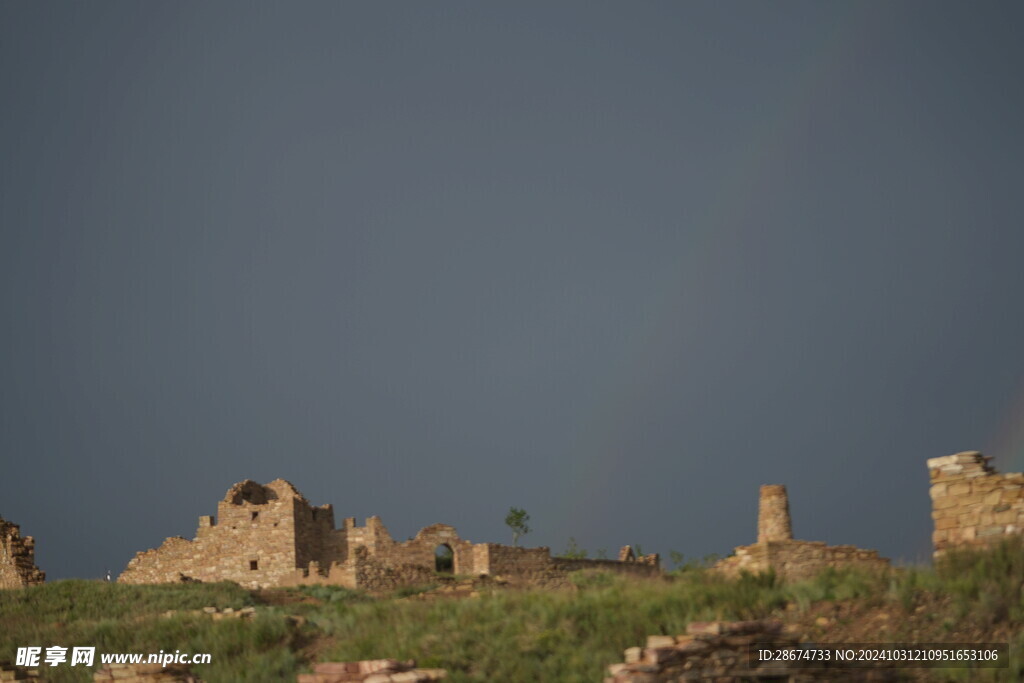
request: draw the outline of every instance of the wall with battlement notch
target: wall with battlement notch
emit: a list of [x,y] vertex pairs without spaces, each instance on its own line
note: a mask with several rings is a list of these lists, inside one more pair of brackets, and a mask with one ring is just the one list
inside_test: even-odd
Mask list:
[[[247,479],[232,487],[218,504],[217,517],[201,516],[195,539],[190,541],[180,537],[168,538],[159,548],[138,553],[117,580],[123,583],[159,583],[193,580],[208,582],[228,580],[252,588],[276,585],[284,577],[294,572],[301,557],[307,562],[316,559],[313,549],[322,550],[323,539],[311,540],[317,533],[326,535],[333,526],[333,513],[328,506],[314,509],[288,481],[278,480],[264,486]],[[297,539],[303,539],[303,549],[299,551]]]

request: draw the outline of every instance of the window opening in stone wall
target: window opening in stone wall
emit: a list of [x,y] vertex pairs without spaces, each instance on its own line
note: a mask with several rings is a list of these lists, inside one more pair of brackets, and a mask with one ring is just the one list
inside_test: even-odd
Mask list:
[[258,561],[256,560],[250,560],[249,565],[249,569],[253,571],[258,570]]
[[258,519],[259,511],[255,511],[251,513],[251,519],[252,521],[256,521]]
[[446,544],[441,544],[435,548],[435,570],[439,573],[453,574],[454,570],[454,553],[451,547]]

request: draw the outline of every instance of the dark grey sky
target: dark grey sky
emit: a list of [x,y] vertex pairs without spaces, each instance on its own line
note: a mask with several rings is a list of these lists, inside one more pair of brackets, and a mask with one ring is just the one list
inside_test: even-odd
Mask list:
[[760,483],[788,484],[797,537],[877,548],[892,558],[925,558],[931,549],[926,459],[970,448],[988,451],[1002,471],[1024,470],[1024,133],[1024,6],[1015,2],[228,3],[0,2],[0,513],[37,538],[37,560],[51,578],[100,575],[171,535],[193,536],[197,522],[236,480],[288,478],[315,504],[333,503],[338,517],[379,514],[399,540],[432,522],[450,522],[472,541],[508,541],[502,518],[512,504],[528,510],[535,530],[523,541],[562,550],[571,536],[591,551],[639,542],[647,552],[723,553],[755,539],[756,495]]

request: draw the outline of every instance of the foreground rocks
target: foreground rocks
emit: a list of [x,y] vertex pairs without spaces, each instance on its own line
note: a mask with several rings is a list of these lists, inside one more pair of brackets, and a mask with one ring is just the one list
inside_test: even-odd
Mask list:
[[728,622],[693,622],[688,625],[686,634],[676,636],[662,635],[649,636],[645,647],[629,647],[624,653],[624,662],[610,665],[604,683],[665,683],[683,681],[761,681],[800,683],[812,683],[816,681],[892,681],[892,673],[884,671],[796,668],[782,661],[759,665],[750,659],[750,646],[783,647],[796,645],[799,639],[792,629],[785,628],[780,620],[763,620]]
[[9,660],[0,661],[0,681],[4,682],[11,681],[41,681],[38,669],[30,669],[16,666]]

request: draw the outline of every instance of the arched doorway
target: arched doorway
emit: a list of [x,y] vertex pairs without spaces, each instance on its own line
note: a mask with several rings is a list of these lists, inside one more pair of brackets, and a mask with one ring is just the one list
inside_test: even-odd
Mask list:
[[435,570],[437,573],[450,574],[454,574],[454,553],[452,549],[447,543],[438,545],[435,549]]

